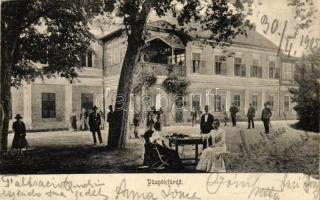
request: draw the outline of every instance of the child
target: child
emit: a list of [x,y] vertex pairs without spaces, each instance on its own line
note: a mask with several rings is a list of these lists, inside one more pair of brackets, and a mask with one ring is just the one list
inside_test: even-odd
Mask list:
[[226,111],[223,112],[224,117],[224,121],[226,127],[227,125],[228,119],[228,115]]

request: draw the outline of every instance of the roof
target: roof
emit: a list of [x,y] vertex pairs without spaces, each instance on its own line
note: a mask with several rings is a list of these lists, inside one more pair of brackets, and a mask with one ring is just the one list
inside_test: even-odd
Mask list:
[[174,48],[179,49],[184,49],[185,47],[185,46],[180,38],[173,34],[162,32],[149,31],[147,37],[146,42],[149,42],[155,39],[159,39],[161,40],[168,45]]
[[247,30],[247,37],[243,35],[238,35],[231,41],[235,44],[241,44],[260,47],[271,49],[278,49],[278,45],[277,47],[276,45],[261,34],[254,30]]
[[[174,38],[175,42],[176,48],[180,48],[185,46],[186,41],[180,36],[184,35],[188,35],[185,33],[181,33],[183,32],[176,29],[175,30],[175,26],[163,20],[159,20],[157,21],[151,22],[147,24],[149,32],[157,32],[151,34],[157,35],[157,37],[165,42],[171,41],[171,38],[168,36],[159,36],[163,33],[170,32],[170,30],[177,36]],[[278,49],[278,46],[276,45],[261,34],[256,31],[252,29],[251,30],[247,29],[247,37],[243,35],[237,35],[233,40],[232,38],[232,43],[235,44],[245,45],[258,47],[270,49]],[[120,36],[123,32],[125,28],[120,28],[100,38],[100,40],[105,41]],[[189,33],[188,41],[190,38],[198,38],[196,37],[205,38],[209,38],[209,31],[196,32]],[[183,40],[181,44],[176,38]],[[160,31],[156,31],[157,28]]]

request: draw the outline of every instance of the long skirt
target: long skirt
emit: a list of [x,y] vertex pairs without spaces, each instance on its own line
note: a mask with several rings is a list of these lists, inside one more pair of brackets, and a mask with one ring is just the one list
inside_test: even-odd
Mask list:
[[220,153],[222,153],[226,152],[226,148],[224,147],[218,147],[210,148],[210,147],[203,150],[203,151],[199,162],[196,168],[196,170],[200,171],[211,172],[226,172],[225,168],[225,164],[223,159],[221,155],[220,157]]
[[13,139],[12,146],[13,149],[28,148],[29,146],[29,145],[24,135],[21,135],[15,134]]

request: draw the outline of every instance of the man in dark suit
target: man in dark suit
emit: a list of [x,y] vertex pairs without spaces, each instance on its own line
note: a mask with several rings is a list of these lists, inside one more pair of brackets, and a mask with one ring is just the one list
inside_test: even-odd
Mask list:
[[[202,116],[201,118],[200,125],[201,132],[202,134],[206,134],[210,133],[210,132],[213,128],[212,123],[213,125],[214,117],[213,115],[209,113],[209,109],[207,105],[205,107],[205,112]],[[205,142],[204,141],[203,147],[205,148],[207,147],[207,143]],[[211,144],[210,143],[211,139],[209,142],[209,145],[213,145]]]
[[270,119],[272,115],[271,109],[269,108],[269,104],[268,102],[264,104],[265,108],[262,111],[261,115],[261,119],[263,122],[265,129],[265,133],[268,134],[269,134],[270,120]]
[[255,110],[252,105],[253,104],[249,104],[249,108],[247,113],[248,123],[248,128],[249,130],[252,124],[252,128],[254,128],[254,124]]
[[232,103],[232,107],[231,105],[229,112],[230,110],[231,120],[232,118],[232,123],[233,127],[236,127],[236,115],[239,111],[239,109],[234,105],[236,104]]
[[97,143],[96,136],[95,132],[96,133],[97,132],[100,144],[101,143],[103,143],[100,130],[101,121],[101,117],[99,113],[97,113],[97,109],[99,109],[95,106],[93,107],[93,111],[89,116],[89,121],[90,131],[92,132],[94,143],[95,144]]

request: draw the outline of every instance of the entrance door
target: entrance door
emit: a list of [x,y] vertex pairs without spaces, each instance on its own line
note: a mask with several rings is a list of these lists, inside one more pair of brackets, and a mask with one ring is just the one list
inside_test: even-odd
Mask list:
[[93,94],[89,93],[82,93],[81,96],[81,111],[84,107],[88,112],[89,113],[93,111],[93,109],[92,111],[93,105]]

